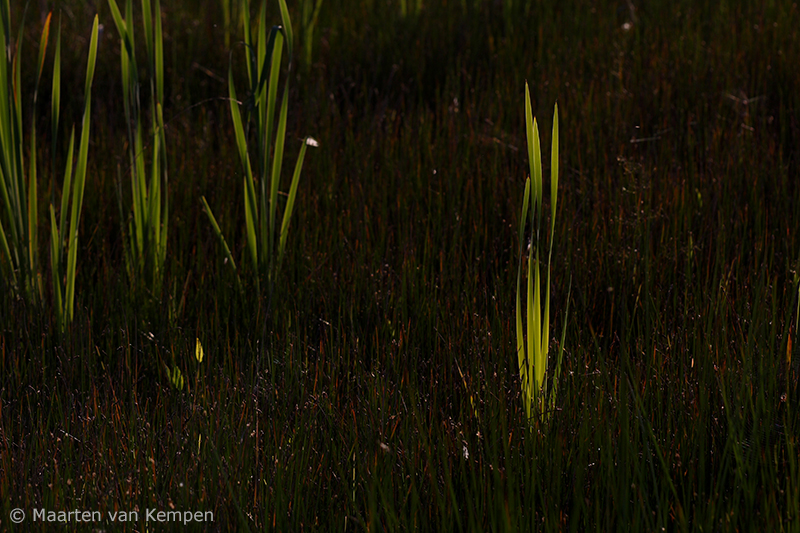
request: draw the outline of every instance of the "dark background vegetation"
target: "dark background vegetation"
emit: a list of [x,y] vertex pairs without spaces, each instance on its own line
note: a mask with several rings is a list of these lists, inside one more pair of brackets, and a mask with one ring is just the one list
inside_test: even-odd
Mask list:
[[[800,82],[800,10],[790,1],[472,1],[431,1],[401,17],[399,1],[324,0],[307,64],[298,4],[290,3],[296,37],[286,154],[292,165],[305,134],[321,143],[307,154],[286,260],[271,311],[245,269],[242,297],[199,201],[204,194],[245,268],[241,173],[226,99],[229,57],[244,88],[244,55],[240,25],[231,26],[232,57],[226,47],[221,3],[163,0],[170,213],[166,279],[161,294],[133,294],[124,268],[123,229],[116,200],[119,174],[126,208],[130,205],[118,35],[105,2],[48,2],[61,19],[65,86],[63,124],[80,121],[82,86],[92,18],[97,11],[103,26],[94,85],[92,146],[82,220],[75,324],[61,336],[48,306],[26,305],[4,285],[0,307],[0,529],[10,529],[11,508],[63,510],[214,510],[212,530],[527,531],[543,530],[800,531],[797,302],[800,271]],[[560,333],[570,279],[573,289],[557,408],[547,423],[525,421],[516,365],[514,319],[518,219],[528,167],[523,108],[525,80],[548,148],[554,103],[559,103],[562,166],[553,262],[553,326]],[[41,21],[38,3],[32,3],[24,20],[22,85],[32,87]],[[49,202],[49,90],[35,112],[42,135],[40,204]],[[187,380],[182,391],[172,388],[163,367],[177,365]],[[24,2],[13,0],[12,18],[19,29]],[[203,342],[205,361],[194,360],[195,338]],[[279,23],[277,2],[269,2],[269,21]],[[209,525],[173,525],[164,529],[201,530]],[[41,235],[50,235],[43,212]]]

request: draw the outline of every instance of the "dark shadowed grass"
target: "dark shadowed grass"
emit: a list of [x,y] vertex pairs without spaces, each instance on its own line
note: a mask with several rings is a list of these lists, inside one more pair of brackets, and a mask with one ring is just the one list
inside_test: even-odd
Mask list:
[[[229,116],[222,9],[163,1],[166,149],[170,171],[170,238],[160,302],[140,309],[130,299],[115,195],[116,167],[127,160],[119,71],[119,43],[106,5],[98,3],[103,32],[95,77],[93,138],[83,213],[74,327],[59,337],[52,315],[13,299],[4,282],[0,318],[1,529],[11,529],[10,509],[156,510],[214,510],[214,524],[168,525],[165,530],[402,530],[467,531],[507,530],[796,530],[800,519],[797,304],[800,269],[798,161],[798,7],[786,2],[741,2],[736,10],[717,2],[636,3],[635,21],[626,2],[527,4],[441,2],[401,19],[399,3],[325,1],[318,18],[311,68],[293,73],[286,151],[293,161],[307,133],[321,142],[305,161],[290,241],[271,311],[248,282],[241,296],[199,203],[205,194],[239,264],[246,265],[240,166]],[[564,309],[569,276],[573,279],[570,321],[555,414],[531,433],[519,394],[513,310],[521,194],[525,179],[524,86],[526,79],[547,147],[553,103],[558,102],[562,150],[552,309]],[[80,88],[91,20],[90,3],[64,2],[63,85]],[[34,58],[41,27],[37,16],[27,17],[25,53]],[[171,387],[162,368],[177,365],[186,381],[182,392]],[[80,116],[80,103],[61,98],[64,123]],[[47,122],[39,125],[41,161],[50,161]],[[202,364],[194,358],[196,337],[206,350]],[[551,330],[560,332],[562,315],[553,312]],[[24,530],[53,528],[27,519]],[[124,525],[72,525],[78,531]],[[50,198],[49,180],[42,180],[40,198]]]

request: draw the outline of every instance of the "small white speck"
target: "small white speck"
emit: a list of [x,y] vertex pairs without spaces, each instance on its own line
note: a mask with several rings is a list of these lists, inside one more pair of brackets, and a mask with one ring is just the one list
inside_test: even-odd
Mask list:
[[317,140],[311,137],[309,137],[306,139],[306,143],[308,146],[317,147],[319,146],[319,144]]

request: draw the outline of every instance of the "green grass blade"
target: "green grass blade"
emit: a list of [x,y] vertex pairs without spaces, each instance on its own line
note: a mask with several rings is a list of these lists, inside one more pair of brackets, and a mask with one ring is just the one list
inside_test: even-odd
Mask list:
[[542,326],[541,291],[541,282],[539,258],[539,251],[537,246],[536,258],[534,263],[533,312],[533,346],[534,354],[533,358],[535,382],[535,393],[540,392],[542,384],[544,373],[542,346]]
[[[161,200],[160,182],[161,178],[161,163],[160,156],[162,148],[161,143],[161,137],[158,133],[157,124],[157,116],[154,116],[154,126],[156,133],[153,137],[153,155],[152,153],[149,187],[147,199],[148,220],[147,233],[147,245],[146,253],[157,252],[159,245],[160,232]],[[154,268],[158,268],[157,263],[152,263]],[[149,258],[154,261],[155,257]],[[155,286],[150,288],[154,290]]]
[[56,48],[53,69],[53,74],[51,96],[51,123],[52,131],[51,135],[52,169],[53,181],[51,189],[51,203],[55,203],[55,178],[57,143],[60,115],[61,74],[61,25],[59,19],[59,25],[56,43]]
[[[141,0],[142,10],[142,16],[147,60],[149,64],[150,71],[153,72],[154,68],[154,48],[153,23],[151,5],[149,0]],[[128,18],[128,20],[133,20],[132,18]]]
[[[530,179],[528,178],[526,182],[519,229],[519,249],[520,257],[518,262],[518,266],[516,292],[516,317],[517,355],[520,377],[522,383],[524,388],[527,373],[525,364],[526,360],[526,356],[523,325],[522,319],[520,291],[522,266],[522,255],[524,252],[524,234],[530,194]],[[523,395],[526,393],[523,388]]]
[[237,283],[239,283],[239,287],[241,290],[241,285],[239,279],[238,270],[228,245],[214,216],[204,196],[202,196],[201,199],[204,209],[209,219],[213,229],[221,244],[226,257],[237,276]]
[[558,114],[558,104],[555,105],[551,143],[551,228],[550,251],[552,255],[553,238],[555,226],[558,192],[559,170],[559,137]]
[[[255,78],[249,80],[252,92],[259,108],[257,115],[258,132],[260,145],[266,144],[268,149],[268,142],[265,144],[264,137],[266,127],[264,122],[263,107],[266,101],[261,81],[266,74],[267,68],[265,60],[272,55],[267,56],[266,21],[266,2],[262,1],[259,13],[255,59],[257,68]],[[260,161],[259,174],[265,176],[265,161]],[[253,50],[248,50],[248,53],[252,54]],[[265,152],[261,154],[266,157],[267,153]]]
[[12,264],[11,263],[11,253],[3,224],[0,217],[0,245],[4,257],[8,259],[8,264],[4,263],[0,264],[5,270],[5,276],[11,277],[12,285],[16,286],[17,283],[16,274]]
[[280,8],[283,27],[286,34],[287,46],[287,51],[290,63],[291,63],[293,55],[293,33],[291,21],[288,9],[285,0],[279,0],[279,4]]
[[540,139],[537,121],[535,117],[533,120],[533,150],[534,158],[532,162],[532,171],[533,187],[535,192],[534,197],[535,203],[534,210],[536,221],[536,237],[538,242],[540,223],[542,214],[543,192],[543,184],[541,158]]
[[532,113],[529,89],[526,81],[525,100],[526,134],[529,163],[529,176],[533,182],[533,202],[535,206],[538,202],[538,191],[534,168],[536,159],[536,151],[534,145],[534,126],[535,120]]
[[8,133],[3,145],[6,149],[6,157],[7,161],[5,171],[11,185],[12,209],[11,213],[17,215],[12,219],[13,229],[13,240],[17,257],[16,265],[23,271],[23,279],[27,279],[27,265],[24,258],[18,256],[25,251],[27,240],[27,203],[23,199],[25,190],[22,151],[22,113],[21,109],[19,56],[22,48],[22,41],[18,40],[18,46],[12,62],[12,92],[10,96],[7,129]]
[[66,306],[67,306],[66,321],[71,322],[74,315],[74,293],[77,253],[78,226],[82,205],[88,155],[89,139],[91,124],[91,88],[93,80],[98,40],[98,16],[95,15],[90,44],[89,58],[87,66],[85,102],[80,144],[78,150],[78,157],[76,167],[74,189],[72,196],[72,208],[69,231],[70,233],[67,270]]
[[70,195],[72,188],[73,160],[75,133],[74,125],[71,130],[69,143],[67,153],[67,161],[65,166],[64,179],[62,186],[62,192],[60,218],[59,230],[62,234],[62,239],[68,235],[66,232],[66,226]]
[[284,212],[279,241],[278,261],[278,265],[276,269],[276,273],[279,271],[285,249],[289,226],[294,206],[299,180],[308,143],[308,137],[303,142],[295,167],[286,206]]
[[241,1],[242,22],[244,34],[244,40],[247,51],[247,60],[248,80],[252,87],[253,82],[258,76],[256,64],[256,58],[252,51],[252,34],[249,9],[249,1]]
[[108,0],[108,2],[112,15],[114,21],[118,31],[122,39],[123,47],[127,49],[127,26],[125,20],[123,19],[116,0]]
[[133,143],[134,149],[132,155],[133,163],[133,170],[132,183],[134,220],[135,250],[136,250],[135,257],[140,258],[143,256],[145,244],[145,229],[147,226],[147,221],[148,213],[146,209],[146,185],[144,165],[144,153],[141,127],[140,125],[141,121],[138,115],[134,126],[134,130],[135,138]]
[[[19,221],[19,195],[16,191],[17,179],[13,162],[14,156],[13,146],[16,142],[13,136],[14,131],[12,127],[13,118],[13,91],[10,95],[11,84],[7,54],[3,52],[0,56],[0,146],[2,150],[0,157],[0,188],[9,223],[8,234],[11,239],[7,238],[5,229],[3,235],[5,243],[4,249],[9,249],[5,256],[8,261],[8,269],[16,279],[15,271],[19,263],[19,244],[21,240]],[[2,3],[4,7],[2,23],[0,27],[0,38],[7,51],[10,47],[9,34],[10,16],[8,12],[8,1]]]
[[[266,159],[269,155],[271,142],[271,134],[274,122],[275,109],[277,100],[277,92],[281,58],[283,49],[283,34],[279,32],[275,32],[271,60],[269,79],[267,90],[266,112],[265,125],[265,135],[263,148],[266,166]],[[274,232],[274,219],[271,208],[269,230]],[[270,204],[274,206],[274,197],[270,188]],[[265,165],[263,174],[266,183],[267,169]],[[275,151],[273,158],[277,156],[277,145]]]
[[163,172],[163,193],[164,197],[163,208],[163,215],[159,217],[161,235],[159,239],[159,247],[157,251],[157,255],[158,259],[157,264],[159,269],[162,269],[166,258],[166,253],[168,232],[169,208],[168,171],[167,166],[165,130],[164,124],[162,107],[160,102],[157,107],[157,116],[159,128],[159,134],[161,138],[162,156],[164,161]]
[[526,373],[527,401],[530,401],[535,395],[535,388],[534,381],[535,375],[534,371],[535,357],[535,329],[538,325],[535,318],[536,315],[534,305],[534,292],[533,287],[534,281],[533,244],[529,250],[528,259],[527,286],[527,330]]
[[27,212],[28,218],[27,222],[28,246],[28,252],[27,250],[29,272],[31,277],[29,280],[29,289],[33,291],[31,295],[39,298],[43,297],[40,282],[37,278],[39,274],[38,263],[38,195],[37,186],[36,149],[36,138],[35,121],[31,128],[31,146],[28,181],[28,208]]
[[229,64],[229,86],[230,106],[236,140],[244,173],[245,207],[246,228],[248,247],[254,267],[258,270],[259,260],[255,228],[255,222],[258,218],[258,211],[250,161],[247,151],[247,146],[233,79],[232,68]]
[[59,327],[62,327],[63,315],[64,315],[62,291],[60,278],[61,266],[61,241],[59,229],[56,223],[56,218],[54,205],[51,202],[50,206],[51,238],[50,254],[51,260],[52,285],[53,289],[54,306],[56,310],[57,319],[59,323]]
[[233,78],[232,65],[229,64],[229,74],[228,78],[229,88],[229,100],[234,129],[235,137],[241,163],[243,168],[246,166],[246,161],[248,160],[246,140],[243,127]]
[[275,146],[273,157],[273,163],[271,180],[270,203],[270,216],[269,220],[270,236],[270,245],[269,249],[273,251],[274,241],[275,218],[277,203],[277,194],[283,160],[286,125],[288,109],[288,78],[284,87]]
[[[246,174],[243,179],[244,183],[245,197],[245,208],[246,232],[248,247],[254,268],[259,272],[260,264],[263,260],[259,255],[256,231],[256,225],[258,218],[258,212],[256,206],[257,199],[250,164],[248,159],[247,163]],[[267,252],[262,249],[262,256]]]
[[91,90],[94,74],[97,54],[98,40],[98,16],[96,15],[94,20],[87,64],[87,71],[85,85],[84,97],[87,101],[91,101]]
[[126,8],[125,21],[131,21],[127,29],[127,37],[128,41],[126,44],[126,48],[128,48],[129,58],[133,66],[132,73],[134,77],[134,83],[138,83],[138,69],[136,69],[135,50],[135,29],[132,4],[131,0],[126,0]]
[[155,0],[155,41],[154,45],[155,58],[154,56],[155,69],[154,76],[156,84],[156,96],[158,104],[163,104],[164,97],[163,53],[163,38],[161,16],[161,11],[160,0]]
[[539,371],[539,381],[540,385],[544,383],[544,379],[548,366],[549,344],[550,338],[549,334],[550,320],[550,265],[548,261],[547,270],[547,274],[545,294],[545,305],[542,320],[542,332],[540,354],[540,359],[541,365]]
[[[130,93],[131,86],[135,83],[136,76],[135,59],[135,53],[132,33],[128,32],[128,27],[122,16],[115,0],[108,0],[110,9],[121,40],[121,68],[123,95],[123,100],[126,116],[127,123],[130,130],[132,115]],[[130,0],[127,0],[126,9],[130,11]],[[129,129],[129,140],[133,136]],[[133,28],[131,23],[131,32]]]

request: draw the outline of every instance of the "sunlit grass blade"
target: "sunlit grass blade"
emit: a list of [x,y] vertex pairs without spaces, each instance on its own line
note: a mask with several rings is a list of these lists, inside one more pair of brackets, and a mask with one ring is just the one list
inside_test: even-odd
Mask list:
[[[526,380],[527,390],[526,399],[531,406],[536,398],[535,379],[535,370],[536,354],[535,350],[536,342],[536,328],[538,328],[538,324],[535,320],[534,297],[534,259],[533,252],[534,244],[532,244],[528,255],[527,288],[526,308],[527,310],[527,325]],[[528,411],[528,418],[532,414]]]
[[65,311],[65,322],[70,323],[74,316],[74,304],[75,282],[77,259],[79,221],[82,207],[88,156],[89,139],[91,124],[91,89],[93,81],[97,52],[98,38],[98,17],[95,16],[92,30],[85,86],[85,100],[81,134],[79,146],[72,195],[72,206],[69,229],[69,244],[67,265]]
[[303,142],[295,167],[282,222],[280,233],[278,256],[278,265],[275,271],[279,271],[285,250],[289,227],[294,207],[300,177],[307,147],[309,146],[309,142],[314,140],[306,137]]
[[291,21],[288,9],[285,0],[279,0],[280,9],[283,28],[286,33],[287,47],[287,52],[290,62],[293,55],[293,33]]
[[28,260],[28,271],[31,277],[30,282],[30,290],[41,298],[42,293],[41,282],[38,261],[38,200],[36,164],[36,132],[35,125],[31,126],[30,147],[31,145],[28,180],[28,207],[27,212],[28,218],[27,222],[28,244],[27,256]]
[[522,255],[525,248],[525,241],[524,237],[529,203],[530,199],[530,178],[527,178],[526,183],[519,228],[519,250],[520,258],[518,262],[518,266],[516,292],[516,327],[517,349],[518,365],[520,376],[523,386],[523,393],[527,414],[529,407],[526,393],[527,393],[526,383],[528,374],[526,364],[527,360],[521,307],[520,290],[522,267]]
[[234,126],[235,137],[240,159],[244,173],[243,179],[245,196],[245,211],[247,246],[255,270],[258,271],[259,265],[258,256],[258,249],[255,226],[258,219],[258,210],[250,160],[247,150],[247,145],[233,78],[232,66],[229,66],[229,99],[232,119]]
[[[270,251],[274,250],[275,216],[277,209],[277,195],[282,167],[288,107],[288,80],[284,88],[276,138],[271,179],[270,202],[270,216],[269,220],[270,236]],[[302,148],[305,148],[305,143]]]
[[554,108],[554,113],[551,143],[551,197],[550,201],[551,205],[551,220],[550,253],[552,256],[552,251],[554,235],[558,194],[559,168],[559,139],[558,116],[558,105],[556,104]]
[[[156,232],[160,231],[160,237],[158,240],[158,260],[157,262],[158,268],[163,269],[166,260],[167,240],[168,238],[169,202],[164,200],[163,205],[163,213],[159,213],[156,219],[161,221],[160,228],[156,227]],[[161,102],[157,106],[157,114],[158,126],[162,155],[164,163],[162,172],[164,181],[164,187],[163,194],[167,197],[169,192],[168,187],[168,175],[166,149],[166,140],[163,113]],[[159,198],[155,201],[160,207],[162,203],[160,198]],[[157,27],[157,34],[160,35],[160,23]]]
[[[60,17],[59,20],[59,26],[56,41],[55,59],[54,59],[52,83],[51,94],[51,136],[52,168],[51,204],[55,204],[55,180],[57,164],[56,163],[56,152],[60,115],[61,77],[61,34]],[[65,219],[63,215],[63,193],[62,196],[62,218],[60,227],[64,227]]]
[[[282,32],[275,32],[270,69],[269,81],[267,89],[267,94],[263,137],[265,142],[262,154],[264,162],[262,174],[263,178],[262,187],[262,201],[267,201],[266,188],[268,172],[267,160],[271,144],[271,135],[273,126],[281,58],[283,47],[283,36]],[[265,218],[262,226],[266,231],[268,223],[269,238],[268,242],[269,250],[272,250],[273,243],[271,234],[274,230],[274,225],[279,175],[279,167],[277,175],[273,166],[269,192],[269,219],[266,218],[266,210],[264,214]],[[278,153],[282,157],[282,142],[279,131],[276,137],[276,147],[273,156],[273,164],[278,158]],[[278,150],[277,142],[281,142],[281,151]]]

